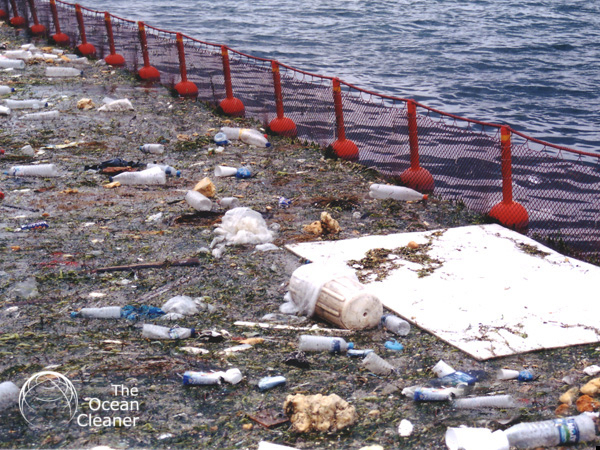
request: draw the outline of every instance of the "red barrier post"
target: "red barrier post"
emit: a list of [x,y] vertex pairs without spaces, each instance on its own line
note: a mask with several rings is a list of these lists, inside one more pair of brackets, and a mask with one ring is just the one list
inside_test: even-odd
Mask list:
[[150,65],[148,52],[148,48],[146,35],[144,22],[139,21],[138,24],[139,36],[144,66],[138,71],[138,75],[142,80],[151,82],[160,81],[160,74],[158,70],[154,67]]
[[80,32],[80,35],[82,43],[76,48],[82,56],[87,57],[96,57],[96,51],[95,47],[91,44],[87,42],[84,23],[83,16],[80,5],[75,3],[75,8],[77,20]]
[[187,74],[185,56],[184,48],[183,37],[180,33],[176,33],[176,43],[178,52],[180,69],[181,81],[175,85],[175,89],[181,97],[194,98],[198,96],[198,88],[194,83],[187,80]]
[[355,143],[346,139],[344,123],[340,79],[334,77],[333,82],[333,94],[336,122],[337,140],[333,142],[332,147],[337,156],[343,159],[354,161],[358,160],[359,156],[359,152]]
[[528,227],[529,221],[528,214],[525,208],[520,204],[513,201],[512,190],[512,178],[511,133],[509,127],[501,126],[501,159],[502,189],[503,199],[490,210],[489,216],[498,221],[504,226],[518,230],[522,230]]
[[245,113],[245,107],[243,103],[240,99],[234,97],[233,94],[230,66],[228,51],[226,46],[221,46],[223,65],[224,83],[227,97],[220,102],[219,107],[223,113],[232,116],[244,117]]
[[38,18],[34,0],[28,0],[28,2],[34,24],[30,27],[30,31],[32,35],[36,36],[40,36],[46,34],[46,28],[44,25],[40,24]]
[[55,0],[50,0],[50,5],[56,32],[55,34],[51,36],[52,40],[58,45],[63,46],[68,46],[70,41],[69,36],[61,32],[59,21],[58,13],[56,5]]
[[5,9],[1,8],[0,9],[0,20],[2,20],[6,21],[8,18],[8,13]]
[[110,53],[104,59],[107,64],[116,67],[120,67],[125,65],[125,61],[124,57],[116,52],[114,41],[114,37],[110,15],[107,11],[104,14],[105,24],[108,40]]
[[400,176],[401,183],[415,190],[422,192],[433,192],[434,188],[434,181],[430,172],[420,166],[419,161],[418,134],[416,104],[414,101],[407,101],[407,113],[411,167],[403,172]]
[[290,119],[284,116],[284,111],[279,64],[279,63],[273,60],[271,63],[273,75],[275,98],[277,117],[270,122],[268,127],[270,131],[278,135],[290,137],[295,137],[297,134],[297,129],[295,123]]
[[13,16],[9,21],[10,25],[14,26],[15,27],[22,27],[26,24],[26,20],[23,16],[19,16],[18,11],[16,4],[16,0],[10,0],[11,7],[13,12]]

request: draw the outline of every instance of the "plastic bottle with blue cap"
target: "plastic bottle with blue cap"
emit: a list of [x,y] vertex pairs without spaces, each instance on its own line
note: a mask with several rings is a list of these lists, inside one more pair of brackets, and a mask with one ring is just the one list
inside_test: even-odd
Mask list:
[[173,176],[180,177],[181,175],[181,171],[174,168],[166,164],[153,163],[149,163],[145,166],[148,168],[158,167],[168,176]]
[[15,92],[15,88],[5,85],[0,85],[0,95],[4,95],[9,94],[13,92]]
[[270,147],[271,145],[266,137],[262,133],[257,130],[244,128],[222,127],[220,130],[220,132],[224,133],[226,137],[229,141],[234,140],[240,140],[246,144],[253,145],[257,147]]

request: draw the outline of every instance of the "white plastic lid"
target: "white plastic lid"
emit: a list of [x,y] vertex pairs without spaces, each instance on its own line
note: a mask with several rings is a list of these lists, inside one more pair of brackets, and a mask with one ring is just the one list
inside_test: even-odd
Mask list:
[[448,428],[445,435],[446,444],[449,450],[509,450],[509,442],[504,432],[500,430],[493,432],[485,428],[471,428],[462,426],[458,428]]
[[455,369],[450,366],[442,360],[440,360],[432,369],[433,372],[440,378],[451,374],[455,372]]

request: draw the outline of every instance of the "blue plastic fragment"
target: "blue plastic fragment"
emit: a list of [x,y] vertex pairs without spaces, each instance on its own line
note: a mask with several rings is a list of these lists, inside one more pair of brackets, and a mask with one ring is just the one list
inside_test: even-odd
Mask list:
[[519,381],[531,381],[535,378],[534,377],[533,373],[527,370],[522,370],[524,371],[520,371],[518,376],[517,379]]
[[391,341],[386,341],[385,346],[387,349],[395,351],[402,351],[404,347],[403,346],[403,345],[399,343],[395,340]]
[[147,319],[154,319],[161,316],[165,314],[163,310],[157,307],[144,305],[138,307],[130,305],[121,307],[121,317],[131,321],[135,321],[142,318]]
[[237,169],[236,175],[235,173],[236,178],[249,178],[252,176],[251,172],[248,168],[244,167],[240,167],[242,168]]

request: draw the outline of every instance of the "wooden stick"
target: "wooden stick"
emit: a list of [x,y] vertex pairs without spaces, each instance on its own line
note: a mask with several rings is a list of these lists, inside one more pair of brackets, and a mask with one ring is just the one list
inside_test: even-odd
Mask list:
[[97,273],[116,271],[124,271],[144,269],[153,268],[166,268],[170,266],[197,266],[201,264],[198,258],[187,258],[189,259],[170,261],[171,260],[166,260],[162,262],[155,262],[136,264],[117,266],[112,266],[94,269],[90,271],[93,273]]

